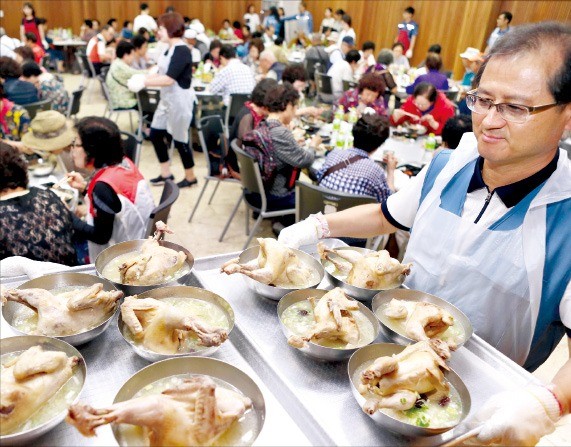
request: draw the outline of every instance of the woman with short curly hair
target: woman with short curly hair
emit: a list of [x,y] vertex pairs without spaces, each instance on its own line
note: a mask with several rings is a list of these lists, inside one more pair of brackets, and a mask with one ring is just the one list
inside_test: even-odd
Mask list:
[[387,116],[383,95],[386,89],[385,83],[382,77],[377,74],[369,73],[362,76],[358,84],[357,88],[346,91],[340,99],[338,104],[344,107],[345,111],[351,108],[355,108],[360,114],[367,108],[373,109],[377,115]]

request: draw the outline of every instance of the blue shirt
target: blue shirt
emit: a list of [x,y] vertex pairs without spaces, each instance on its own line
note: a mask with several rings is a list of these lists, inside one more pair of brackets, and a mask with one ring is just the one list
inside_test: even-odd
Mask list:
[[406,92],[411,95],[414,91],[414,89],[420,82],[427,82],[435,86],[439,90],[447,91],[449,88],[448,80],[446,76],[436,70],[429,70],[429,73],[419,76],[414,82],[414,83],[406,87]]
[[20,105],[26,105],[39,101],[38,90],[32,83],[20,80],[16,78],[7,78],[4,83],[4,96],[9,100]]
[[304,24],[305,25],[303,30],[306,35],[313,33],[313,19],[312,14],[308,11],[303,12],[305,13],[289,16],[282,19],[285,21],[298,20],[300,24]]
[[413,36],[419,35],[418,34],[419,25],[414,21],[411,21],[407,23],[403,21],[403,22],[399,23],[398,26],[399,31],[407,29],[407,33],[410,40]]

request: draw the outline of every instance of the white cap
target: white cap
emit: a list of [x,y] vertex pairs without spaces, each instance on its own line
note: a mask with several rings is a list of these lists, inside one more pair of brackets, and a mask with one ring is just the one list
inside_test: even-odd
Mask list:
[[190,27],[188,28],[195,30],[197,34],[200,34],[205,33],[205,28],[203,24],[199,22],[196,22],[192,21]]
[[187,39],[196,39],[197,35],[197,31],[194,29],[190,28],[190,29],[185,30],[184,37]]
[[481,60],[482,58],[482,54],[479,49],[471,47],[468,47],[464,52],[460,54],[460,57],[463,58],[473,61]]

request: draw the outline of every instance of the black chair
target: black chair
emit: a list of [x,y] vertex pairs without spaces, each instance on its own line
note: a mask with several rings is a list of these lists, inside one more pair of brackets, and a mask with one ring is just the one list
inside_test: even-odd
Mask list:
[[345,91],[356,88],[358,84],[357,82],[346,80],[342,80],[343,91],[345,92]]
[[144,89],[136,93],[139,107],[144,122],[150,124],[150,118],[155,112],[158,106],[160,99],[160,89]]
[[170,211],[173,204],[179,197],[179,188],[174,181],[169,179],[165,183],[159,205],[151,212],[148,223],[146,237],[152,236],[155,230],[155,226],[158,221],[161,221],[167,223]]
[[206,159],[206,165],[208,169],[208,174],[204,177],[205,182],[194,207],[187,222],[191,222],[210,180],[216,182],[215,187],[211,194],[208,204],[211,203],[220,183],[227,183],[240,184],[239,180],[229,177],[224,176],[220,170],[223,165],[224,157],[227,151],[226,143],[228,139],[225,137],[222,119],[218,116],[203,117],[199,122],[198,133],[201,146]]
[[81,100],[84,90],[85,92],[85,87],[80,87],[79,89],[72,92],[72,96],[68,108],[66,115],[69,120],[73,117],[74,121],[77,121],[77,114],[79,113],[81,104]]
[[220,95],[197,95],[198,104],[196,108],[196,122],[199,122],[201,118],[208,116],[217,115],[221,117],[225,116],[224,113],[224,108],[223,97]]
[[53,99],[47,99],[40,101],[36,102],[27,104],[22,106],[27,110],[29,115],[30,119],[34,119],[38,111],[46,111],[51,110],[51,107]]
[[84,86],[85,81],[87,81],[87,89],[90,84],[92,79],[96,77],[95,69],[92,63],[86,54],[78,50],[75,54],[78,63],[82,73],[82,78],[80,83],[80,87]]
[[332,77],[315,71],[315,75],[317,95],[317,98],[319,102],[327,104],[333,104],[335,100],[333,93],[332,84]]
[[140,161],[140,157],[142,146],[142,141],[138,140],[136,136],[132,134],[127,132],[121,131],[121,137],[123,144],[124,153],[128,158],[132,160],[135,165],[138,166]]
[[229,131],[233,123],[235,118],[245,103],[251,98],[251,94],[234,93],[230,95],[230,101],[229,105],[226,110],[225,120],[225,124],[226,136],[229,137]]

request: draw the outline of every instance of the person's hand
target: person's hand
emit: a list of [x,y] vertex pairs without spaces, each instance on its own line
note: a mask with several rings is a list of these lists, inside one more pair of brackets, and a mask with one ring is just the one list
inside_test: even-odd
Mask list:
[[560,417],[560,408],[559,403],[553,394],[546,387],[535,385],[500,393],[491,397],[478,412],[472,422],[472,426],[482,426],[475,442],[487,445],[494,444],[517,446],[535,446],[540,438],[555,431],[555,423]]
[[316,118],[320,117],[321,115],[324,111],[324,109],[318,107],[312,106],[308,107],[305,108],[305,109],[308,115],[310,115]]
[[311,138],[310,146],[312,147],[316,147],[318,146],[322,143],[322,139],[320,135],[316,134]]
[[72,188],[77,189],[81,194],[85,191],[87,187],[87,183],[81,174],[77,172],[73,171],[72,171],[68,173],[67,174],[67,179],[68,183]]
[[127,85],[129,90],[133,92],[138,92],[146,87],[146,75],[142,74],[135,74],[128,80]]
[[81,219],[87,215],[87,205],[83,204],[79,205],[78,204],[74,212],[76,216]]
[[413,51],[410,49],[406,51],[405,55],[408,59],[412,58],[413,54]]
[[321,218],[317,217],[319,215],[311,215],[307,218],[291,226],[284,228],[280,233],[277,241],[287,246],[293,248],[298,248],[303,245],[315,244],[323,237],[328,236],[324,234],[324,228],[320,219],[324,220],[323,216],[320,213]]
[[408,114],[404,110],[400,109],[395,109],[393,112],[393,117],[395,121],[398,121]]
[[420,119],[421,122],[425,122],[433,129],[439,128],[438,127],[438,123],[434,117],[430,114],[429,114],[422,116]]
[[398,164],[398,160],[395,156],[394,153],[386,153],[383,158],[383,162],[386,164],[387,171],[394,171],[396,168]]

